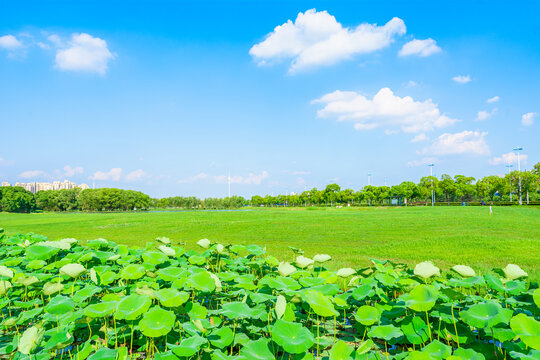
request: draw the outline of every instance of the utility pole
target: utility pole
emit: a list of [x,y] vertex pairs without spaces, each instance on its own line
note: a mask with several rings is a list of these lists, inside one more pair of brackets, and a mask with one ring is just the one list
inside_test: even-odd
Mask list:
[[369,173],[367,174],[368,178],[368,186],[372,185],[371,184],[371,175],[373,174]]
[[434,206],[434,196],[433,179],[433,168],[434,164],[433,163],[426,165],[430,167],[431,192],[431,205]]
[[522,205],[522,194],[521,183],[520,164],[520,151],[524,150],[523,149],[522,147],[517,147],[513,149],[513,150],[517,152],[518,159],[518,163],[519,181],[519,205]]
[[[512,187],[512,182],[511,177],[509,177],[510,185],[510,202],[512,202],[512,192],[513,194]],[[512,173],[511,172],[511,168],[514,166],[512,164],[509,164],[505,166],[508,168],[508,174]]]

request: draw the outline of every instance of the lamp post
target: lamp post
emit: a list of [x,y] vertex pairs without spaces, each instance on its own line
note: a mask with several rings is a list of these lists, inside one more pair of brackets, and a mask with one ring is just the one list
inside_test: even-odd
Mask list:
[[433,163],[426,165],[430,167],[430,171],[431,185],[431,205],[434,206],[434,197],[433,180],[433,172],[432,170],[434,165]]
[[371,177],[372,174],[370,173],[367,174],[368,178],[368,187],[370,185]]
[[522,196],[521,183],[520,164],[520,151],[524,150],[523,149],[522,147],[517,147],[512,149],[517,152],[518,160],[518,164],[519,182],[519,205],[522,205]]
[[[510,202],[512,202],[512,184],[511,177],[509,177],[510,185]],[[506,168],[508,168],[508,174],[511,173],[511,169],[513,166],[512,164],[508,164],[507,166],[506,164]]]

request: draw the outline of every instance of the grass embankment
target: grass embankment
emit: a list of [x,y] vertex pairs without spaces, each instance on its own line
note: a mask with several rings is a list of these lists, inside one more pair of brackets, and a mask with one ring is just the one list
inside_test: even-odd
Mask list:
[[303,209],[256,209],[245,211],[204,211],[125,213],[84,213],[0,214],[0,227],[4,228],[7,234],[32,232],[46,235],[52,239],[71,237],[82,239],[104,238],[121,243],[141,246],[159,236],[166,236],[176,241],[185,241],[187,248],[197,249],[195,242],[203,237],[226,244],[257,244],[267,247],[268,252],[283,260],[291,260],[292,254],[288,245],[304,249],[307,257],[319,253],[328,253],[334,258],[333,267],[353,266],[358,267],[366,265],[370,258],[389,259],[413,264],[425,260],[433,260],[439,267],[448,268],[455,264],[466,264],[483,271],[511,263],[519,264],[536,280],[540,279],[540,208],[496,207],[491,217],[487,207],[409,207],[405,208]]

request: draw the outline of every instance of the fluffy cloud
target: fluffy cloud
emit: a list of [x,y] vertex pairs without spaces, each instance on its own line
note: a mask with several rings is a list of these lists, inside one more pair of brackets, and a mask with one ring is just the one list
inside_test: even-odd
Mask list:
[[457,155],[461,154],[478,155],[489,155],[490,151],[489,147],[484,139],[488,132],[468,131],[463,131],[461,132],[452,134],[450,133],[441,134],[430,146],[424,148],[420,153],[434,155]]
[[[517,154],[514,152],[510,152],[508,153],[503,154],[499,157],[495,157],[491,159],[488,160],[489,164],[493,165],[512,164],[517,164],[518,160]],[[524,163],[526,163],[528,156],[525,154],[520,154],[520,161]]]
[[453,76],[452,80],[458,83],[464,84],[470,82],[471,80],[471,79],[470,75],[459,75],[454,77]]
[[429,39],[421,40],[415,39],[403,45],[401,49],[398,54],[401,56],[406,56],[415,55],[421,57],[425,57],[442,52],[441,48],[437,45],[435,40],[428,38]]
[[72,177],[79,174],[82,174],[84,170],[83,167],[78,166],[74,167],[72,167],[68,165],[66,165],[63,169],[64,171],[62,175],[64,177]]
[[[73,34],[67,47],[61,47],[57,50],[55,62],[57,68],[64,70],[73,71],[93,72],[104,75],[108,67],[108,62],[116,57],[109,51],[105,40],[90,35],[85,33]],[[61,44],[57,36],[53,37],[49,36],[49,40],[57,45]]]
[[180,183],[190,183],[197,182],[197,181],[209,178],[209,175],[205,173],[200,173],[196,175],[189,177],[185,179],[181,179],[176,182]]
[[125,179],[127,181],[137,181],[146,178],[148,175],[145,171],[141,169],[138,169],[126,174]]
[[9,35],[0,36],[0,48],[8,50],[14,50],[18,48],[22,47],[22,44],[15,36],[7,34]]
[[429,164],[435,163],[439,160],[437,158],[433,157],[425,157],[420,160],[415,160],[407,162],[406,166],[407,165],[409,167],[413,167],[426,166]]
[[494,103],[499,101],[500,99],[500,97],[499,96],[495,96],[491,98],[490,98],[485,102],[490,103]]
[[108,181],[106,180],[118,181],[121,179],[123,171],[121,168],[112,168],[110,171],[106,172],[98,171],[93,174],[90,178],[90,179],[95,180],[99,180]]
[[[250,185],[251,184],[261,184],[263,180],[267,179],[269,177],[269,173],[265,170],[259,174],[249,173],[248,176],[231,176],[230,179],[231,183],[246,184]],[[225,175],[214,176],[214,181],[217,183],[227,183],[229,177]]]
[[32,170],[26,171],[20,174],[19,177],[27,179],[37,178],[53,180],[57,179],[58,180],[69,178],[83,173],[84,171],[83,167],[77,166],[73,167],[67,164],[62,170],[57,169],[50,173],[45,171],[39,170]]
[[429,139],[425,133],[421,133],[417,135],[411,140],[411,143],[413,143],[425,141]]
[[28,179],[41,178],[48,178],[49,176],[47,173],[41,170],[28,170],[30,171],[25,171],[20,174],[19,175],[20,178]]
[[530,126],[534,124],[534,120],[537,115],[537,113],[531,112],[525,114],[524,115],[523,113],[521,121],[523,126]]
[[394,37],[405,34],[406,28],[403,20],[396,17],[392,19],[383,26],[365,23],[352,28],[342,26],[334,17],[325,11],[317,12],[314,8],[304,13],[300,12],[294,22],[290,20],[283,24],[278,26],[266,36],[265,40],[253,46],[250,50],[250,55],[261,65],[285,59],[292,59],[290,72],[306,68],[324,65],[330,65],[352,57],[353,55],[374,52],[388,46],[394,39]]
[[369,130],[378,127],[384,127],[393,130],[398,128],[405,132],[422,132],[451,125],[458,121],[440,113],[437,105],[430,99],[423,101],[416,101],[409,96],[401,97],[397,96],[388,88],[382,88],[371,100],[354,91],[336,91],[327,94],[318,99],[312,101],[312,103],[321,103],[325,106],[317,112],[318,116],[324,118],[335,118],[339,121],[352,121],[356,130]]
[[486,120],[490,118],[495,114],[496,114],[498,110],[499,109],[495,108],[491,111],[487,111],[483,110],[484,111],[479,111],[476,118],[475,117],[475,121],[482,121]]

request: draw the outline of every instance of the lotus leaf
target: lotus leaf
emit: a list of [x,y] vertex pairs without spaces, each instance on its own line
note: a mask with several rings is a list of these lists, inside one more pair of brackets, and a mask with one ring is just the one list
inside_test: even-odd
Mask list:
[[25,276],[22,274],[16,274],[22,276],[15,276],[14,278],[14,282],[17,283],[18,283],[26,287],[27,287],[34,284],[39,282],[39,280],[37,277],[33,276]]
[[435,305],[438,295],[437,291],[433,286],[429,285],[423,285],[423,284],[415,287],[410,293],[408,298],[406,302],[407,307],[408,307],[415,311],[421,312],[425,312],[430,310]]
[[45,308],[45,312],[55,315],[63,315],[69,313],[75,309],[75,302],[71,299],[67,297],[61,295],[57,295],[49,302]]
[[136,280],[141,278],[145,275],[146,271],[146,270],[143,265],[137,264],[129,264],[123,269],[121,273],[121,277],[122,279],[131,280]]
[[65,347],[73,343],[74,339],[73,337],[68,330],[64,330],[60,331],[57,330],[57,332],[53,333],[51,337],[49,338],[45,344],[44,348],[47,350],[55,349],[60,349]]
[[504,273],[507,279],[512,280],[518,279],[523,277],[527,277],[528,275],[526,272],[517,265],[513,264],[508,264],[503,270]]
[[287,304],[287,302],[284,296],[280,295],[277,297],[275,309],[276,315],[278,319],[282,318],[286,310]]
[[476,276],[476,272],[471,267],[464,265],[456,265],[452,267],[452,271],[453,270],[459,274],[464,277],[474,277]]
[[354,349],[350,348],[345,342],[340,340],[333,345],[329,353],[329,360],[346,360],[350,359],[350,355],[353,353]]
[[215,290],[216,284],[214,280],[207,271],[200,271],[190,276],[187,282],[187,285],[192,288],[196,289],[200,291],[209,293]]
[[208,239],[202,239],[198,241],[197,244],[198,245],[206,249],[208,249],[210,247],[211,243]]
[[173,249],[167,246],[163,245],[159,246],[158,249],[166,255],[170,257],[172,257],[176,256],[176,251]]
[[492,302],[486,302],[472,305],[466,310],[460,312],[460,316],[464,322],[471,326],[478,328],[493,327],[501,323],[508,324],[513,311],[510,309],[503,309],[498,303]]
[[114,349],[104,348],[100,348],[100,349],[90,356],[89,356],[88,360],[116,360],[118,351]]
[[327,261],[331,260],[331,256],[327,254],[318,254],[313,257],[314,262],[321,263],[327,262]]
[[302,269],[306,268],[309,266],[314,264],[314,262],[313,260],[308,258],[301,255],[297,257],[295,263]]
[[0,281],[0,295],[5,295],[12,286],[12,285],[9,281],[1,280]]
[[533,293],[533,300],[536,305],[536,306],[540,308],[540,288],[537,288]]
[[92,318],[100,318],[108,316],[115,312],[117,306],[117,302],[109,301],[105,301],[99,303],[91,304],[84,308],[83,313],[86,316]]
[[282,276],[288,276],[297,271],[296,267],[287,262],[283,262],[279,264],[278,269],[278,273]]
[[202,256],[194,254],[195,255],[191,255],[188,259],[189,263],[195,265],[202,265],[206,262],[206,258]]
[[460,357],[461,359],[468,360],[483,360],[486,358],[480,353],[479,353],[472,349],[459,348],[454,351],[454,355]]
[[222,349],[228,346],[232,343],[234,339],[234,335],[232,330],[228,327],[221,327],[221,328],[213,330],[208,337],[208,339],[212,346]]
[[236,319],[249,318],[253,316],[253,311],[246,303],[242,302],[231,302],[223,305],[222,307],[221,314],[231,319]]
[[155,296],[160,302],[162,306],[169,307],[178,307],[184,304],[189,298],[189,294],[185,292],[180,292],[171,288],[166,289],[162,289],[155,292]]
[[355,274],[356,272],[354,269],[350,268],[342,268],[337,271],[337,276],[345,278],[351,276]]
[[168,261],[168,255],[167,255],[162,252],[151,251],[149,252],[145,252],[142,256],[143,261],[148,264],[155,265],[159,265],[164,263]]
[[144,335],[148,337],[159,337],[168,334],[171,330],[175,322],[176,317],[174,313],[168,311],[156,306],[151,309],[145,313],[139,323],[139,328]]
[[403,335],[399,328],[398,328],[393,325],[378,325],[380,326],[375,326],[368,332],[368,336],[374,338],[378,338],[383,339],[386,341],[388,341],[394,338],[398,338]]
[[315,342],[314,336],[309,330],[298,323],[289,322],[279,319],[276,322],[272,329],[272,340],[280,346],[286,351],[292,354],[299,354],[304,352],[311,348]]
[[528,346],[536,350],[540,350],[540,322],[522,313],[520,313],[512,318],[510,321],[510,326],[514,333]]
[[67,275],[73,278],[77,278],[81,274],[86,271],[85,267],[79,264],[78,264],[73,263],[62,266],[59,270],[60,270],[60,274],[65,275]]
[[440,269],[433,264],[432,262],[428,261],[424,262],[422,262],[416,265],[415,269],[414,270],[414,274],[421,277],[425,279],[435,276],[440,276]]
[[188,357],[192,356],[197,353],[202,345],[207,343],[207,340],[200,336],[196,335],[189,338],[185,338],[181,341],[179,345],[173,348],[173,353],[180,357]]
[[380,320],[381,315],[380,311],[376,308],[371,306],[365,305],[357,309],[357,311],[355,315],[354,314],[355,319],[363,325],[368,326],[372,325]]
[[8,278],[12,278],[14,274],[12,270],[9,268],[3,265],[1,265],[0,268],[0,276],[6,277]]
[[35,326],[31,326],[24,331],[18,342],[18,350],[23,354],[28,355],[32,353],[37,347],[40,344],[43,337],[44,331],[41,327]]
[[123,320],[134,320],[136,319],[148,310],[151,304],[151,300],[150,297],[143,295],[133,294],[123,298],[120,300],[116,309],[115,314],[116,319]]
[[318,291],[314,290],[307,290],[303,296],[314,312],[318,315],[324,317],[335,316],[340,315],[335,309],[330,298]]
[[38,245],[32,245],[26,249],[26,257],[30,260],[42,260],[46,261],[50,259],[56,255],[59,251],[61,249],[46,246]]
[[158,277],[166,281],[173,281],[185,276],[185,274],[187,274],[186,270],[176,267],[165,267],[167,268],[159,269],[157,272]]
[[61,291],[64,289],[64,285],[61,283],[57,281],[51,281],[53,282],[48,282],[44,284],[43,289],[43,294],[48,296]]

